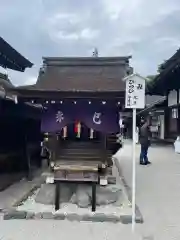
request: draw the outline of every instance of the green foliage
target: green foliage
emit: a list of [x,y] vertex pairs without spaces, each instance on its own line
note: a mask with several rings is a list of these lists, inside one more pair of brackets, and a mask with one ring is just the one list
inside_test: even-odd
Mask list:
[[157,75],[149,75],[146,77],[149,81],[147,82],[150,82],[154,80]]
[[157,72],[160,73],[165,69],[165,65],[167,61],[165,59],[164,62],[158,66],[158,68]]
[[146,83],[146,89],[147,91],[151,89],[153,87],[154,81],[157,75],[149,75],[146,77],[148,80]]

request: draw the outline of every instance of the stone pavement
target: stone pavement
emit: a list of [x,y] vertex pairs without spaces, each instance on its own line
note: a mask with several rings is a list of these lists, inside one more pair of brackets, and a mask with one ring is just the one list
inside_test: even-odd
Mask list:
[[[180,239],[180,155],[176,154],[172,146],[162,146],[153,145],[149,150],[149,159],[152,163],[152,165],[146,166],[142,166],[138,164],[140,160],[138,158],[141,146],[137,145],[136,150],[137,155],[136,160],[136,202],[139,207],[142,214],[144,218],[144,225],[137,225],[136,230],[141,236],[154,236],[154,240],[155,239],[161,240]],[[131,161],[132,149],[130,142],[126,142],[124,148],[117,153],[123,173],[127,182],[129,186],[132,186],[131,180],[132,174],[132,165]]]
[[64,240],[107,240],[120,240],[118,239],[127,240],[140,240],[140,238],[133,236],[129,230],[129,225],[118,224],[108,223],[98,223],[84,222],[80,223],[76,222],[61,221],[47,220],[28,220],[30,221],[22,220],[13,220],[9,221],[4,221],[0,222],[0,239],[3,240],[46,240],[44,239],[51,240],[61,239]]
[[37,184],[41,185],[40,184],[41,179],[37,177],[38,178],[35,178],[33,182],[29,181],[29,182],[24,179],[23,179],[19,182],[17,182],[10,186],[10,187],[6,189],[2,192],[0,192],[0,211],[2,211],[4,209],[12,208],[12,206],[16,204],[26,198],[27,198],[27,194],[35,188]]
[[[175,154],[172,147],[166,146],[152,146],[149,151],[149,157],[152,162],[152,166],[141,166],[138,164],[139,146],[137,146],[137,186],[137,190],[136,195],[137,203],[144,217],[144,224],[136,224],[136,234],[131,236],[131,225],[116,224],[110,223],[93,223],[87,222],[83,223],[63,221],[41,220],[32,220],[28,221],[22,220],[0,221],[0,239],[7,240],[20,240],[25,238],[28,240],[42,240],[46,239],[50,240],[59,238],[68,240],[73,238],[74,240],[89,239],[102,240],[100,239],[114,240],[118,239],[129,240],[143,239],[150,240],[161,240],[180,239],[180,159],[180,155]],[[127,142],[124,147],[117,155],[121,164],[123,173],[127,182],[131,187],[131,147],[130,142]]]

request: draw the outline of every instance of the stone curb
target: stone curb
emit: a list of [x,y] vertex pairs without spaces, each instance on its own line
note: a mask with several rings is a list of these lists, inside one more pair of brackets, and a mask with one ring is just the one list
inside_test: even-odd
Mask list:
[[34,191],[40,187],[40,185],[38,184],[36,184],[32,186],[33,187],[29,189],[28,192],[27,192],[20,198],[16,201],[15,202],[12,207],[17,207],[18,206],[24,201],[32,194],[33,194]]
[[96,213],[92,214],[88,214],[80,215],[76,213],[60,213],[54,214],[50,212],[46,212],[40,213],[42,212],[37,213],[21,211],[13,210],[10,211],[5,213],[4,214],[4,220],[24,219],[29,220],[65,220],[81,222],[107,222],[116,223],[120,222],[124,224],[128,224],[131,223],[131,216],[129,215],[124,215],[118,216],[111,214]]
[[11,215],[13,212],[13,215],[20,214],[18,213],[22,211],[17,211],[16,208],[18,206],[24,201],[32,194],[33,194],[33,192],[41,186],[41,181],[39,180],[38,182],[34,182],[34,184],[32,180],[32,185],[21,197],[16,200],[15,201],[12,205],[13,206],[7,207],[9,208],[0,209],[0,212],[3,213],[5,214],[3,215],[7,215],[7,214]]
[[[116,167],[117,167],[119,174],[119,175],[121,178],[122,183],[124,186],[126,193],[128,197],[129,202],[131,203],[132,196],[132,192],[130,187],[128,185],[123,174],[123,172],[121,168],[120,164],[117,158],[115,157],[114,156],[114,161]],[[135,211],[135,215],[136,215],[135,219],[136,223],[142,223],[140,224],[144,223],[143,217],[138,206],[136,204]],[[123,217],[123,221],[124,221],[127,223],[125,224],[130,223],[132,222],[132,217],[131,215],[127,216],[129,215],[124,215]]]
[[[56,213],[54,214],[50,212],[42,212],[44,213],[38,212],[39,213],[20,211],[15,209],[18,205],[24,201],[38,188],[39,188],[41,183],[34,183],[34,184],[31,189],[27,192],[19,199],[14,203],[11,209],[3,209],[2,211],[4,214],[4,220],[22,219],[31,220],[35,219],[50,220],[65,220],[83,222],[87,221],[92,222],[109,222],[116,223],[120,222],[123,224],[131,224],[132,220],[132,216],[130,215],[122,215],[118,216],[111,214],[97,213],[80,215],[76,213]],[[129,201],[131,202],[131,198],[132,196],[130,187],[127,184],[122,173],[122,171],[118,160],[115,158],[114,160],[116,168],[118,169],[119,175],[126,191],[127,196]],[[143,223],[143,218],[140,211],[138,207],[136,205],[136,223]]]
[[19,211],[13,210],[14,211],[10,211],[4,214],[4,220],[21,219],[25,219],[27,215],[27,212],[23,211]]

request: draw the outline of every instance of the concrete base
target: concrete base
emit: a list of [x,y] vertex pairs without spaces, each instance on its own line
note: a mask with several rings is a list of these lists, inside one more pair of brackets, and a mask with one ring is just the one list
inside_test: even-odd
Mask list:
[[[123,197],[122,191],[115,185],[111,185],[103,189],[99,185],[99,196],[101,200],[105,199],[106,202],[109,198],[108,193],[114,192],[116,196],[121,196],[115,203],[113,203],[106,205],[97,206],[96,212],[94,213],[91,212],[91,207],[85,208],[79,208],[76,204],[68,203],[61,203],[60,207],[62,207],[57,211],[54,210],[54,205],[45,205],[37,203],[33,200],[37,195],[37,191],[30,197],[23,203],[15,209],[10,209],[4,212],[4,220],[15,219],[27,219],[25,220],[34,219],[43,219],[64,220],[75,221],[82,222],[80,221],[103,222],[110,222],[115,223],[120,222],[124,224],[131,223],[131,207],[127,206],[127,203]],[[80,186],[80,194],[83,190]],[[116,195],[120,191],[121,193],[120,195]],[[88,190],[86,187],[85,191],[88,192]],[[110,201],[112,196],[110,195]],[[33,208],[33,203],[35,205]]]
[[53,214],[52,212],[46,212],[40,213],[42,212],[37,213],[21,211],[19,211],[13,210],[15,211],[10,211],[4,214],[4,220],[23,219],[29,220],[36,219],[41,219],[48,220],[46,219],[57,220],[64,220],[75,221],[82,222],[80,221],[101,222],[110,222],[115,223],[120,222],[124,224],[130,224],[131,222],[131,215],[119,215],[103,213],[98,213],[80,214],[82,215],[75,213],[57,213]]

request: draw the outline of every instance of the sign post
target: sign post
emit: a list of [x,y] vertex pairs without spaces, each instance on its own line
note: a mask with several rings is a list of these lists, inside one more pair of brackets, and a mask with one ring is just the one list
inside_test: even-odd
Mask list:
[[143,109],[145,106],[145,78],[144,78],[137,74],[133,74],[123,79],[126,81],[126,90],[125,103],[125,107],[133,110],[132,132],[133,137],[132,156],[132,229],[133,233],[135,229],[136,213],[136,109]]

